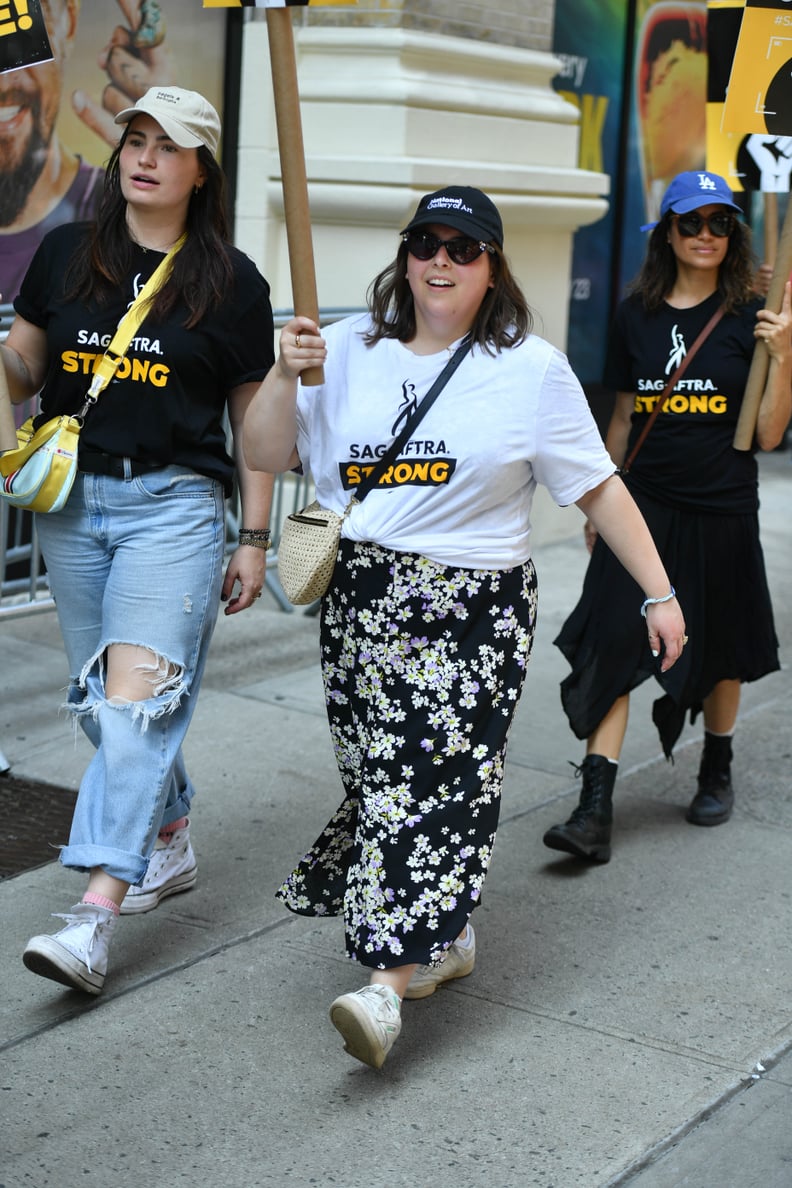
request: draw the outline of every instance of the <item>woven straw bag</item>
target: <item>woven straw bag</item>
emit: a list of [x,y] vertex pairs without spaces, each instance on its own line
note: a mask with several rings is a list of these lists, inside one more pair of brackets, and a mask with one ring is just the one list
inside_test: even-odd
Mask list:
[[293,605],[302,605],[313,602],[325,593],[330,583],[337,559],[342,523],[352,504],[340,515],[322,507],[315,501],[298,512],[290,514],[284,522],[277,552],[278,576],[286,596]]

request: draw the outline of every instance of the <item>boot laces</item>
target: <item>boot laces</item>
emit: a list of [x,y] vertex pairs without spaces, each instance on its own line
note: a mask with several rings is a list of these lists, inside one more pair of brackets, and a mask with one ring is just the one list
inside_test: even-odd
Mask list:
[[585,767],[585,763],[577,764],[572,761],[568,761],[574,770],[575,778],[582,778],[582,788],[578,805],[571,815],[570,821],[575,821],[586,818],[592,813],[598,813],[607,804],[608,796],[608,791],[605,771],[599,767],[593,768]]

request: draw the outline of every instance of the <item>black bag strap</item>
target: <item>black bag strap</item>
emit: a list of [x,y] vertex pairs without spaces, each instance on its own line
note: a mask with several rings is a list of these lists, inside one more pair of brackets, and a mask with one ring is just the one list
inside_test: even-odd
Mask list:
[[465,356],[471,350],[472,340],[469,334],[456,349],[435,381],[430,389],[405,423],[404,427],[387,451],[378,461],[369,474],[361,481],[353,495],[353,502],[360,502],[379,481],[380,477],[396,458],[404,444],[409,439]]

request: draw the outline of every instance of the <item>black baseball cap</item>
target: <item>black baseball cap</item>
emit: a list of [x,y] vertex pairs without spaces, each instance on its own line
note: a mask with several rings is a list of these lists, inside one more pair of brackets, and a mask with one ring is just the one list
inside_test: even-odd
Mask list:
[[494,242],[502,249],[503,243],[503,224],[497,208],[488,196],[476,188],[463,186],[450,186],[423,196],[413,217],[402,233],[431,224],[443,224],[472,237],[487,242]]

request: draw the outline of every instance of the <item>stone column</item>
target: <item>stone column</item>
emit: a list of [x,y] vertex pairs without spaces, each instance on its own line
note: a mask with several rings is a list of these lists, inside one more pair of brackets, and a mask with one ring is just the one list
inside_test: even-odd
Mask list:
[[[549,83],[559,66],[548,52],[396,27],[303,25],[295,24],[295,37],[320,307],[360,307],[370,279],[395,254],[396,236],[422,194],[448,183],[476,185],[490,194],[504,217],[507,253],[539,318],[542,332],[558,346],[565,346],[571,239],[576,228],[596,220],[605,213],[609,178],[576,168],[579,112],[553,90]],[[237,209],[237,243],[258,262],[272,284],[274,305],[288,308],[291,298],[265,23],[257,20],[246,26]]]

